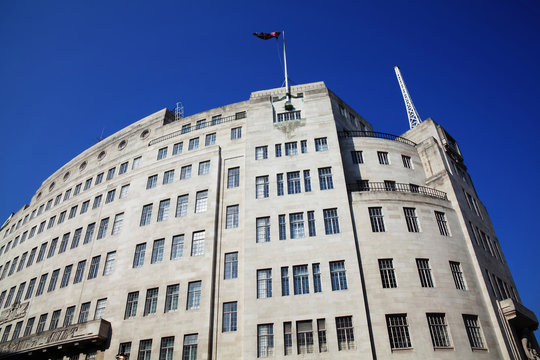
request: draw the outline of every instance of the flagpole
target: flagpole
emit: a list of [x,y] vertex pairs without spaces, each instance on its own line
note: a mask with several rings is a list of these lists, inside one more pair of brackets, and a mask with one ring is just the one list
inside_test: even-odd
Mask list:
[[286,95],[290,98],[289,87],[288,83],[287,64],[286,56],[285,37],[285,32],[284,30],[282,31],[283,35],[283,46],[284,60],[285,78]]

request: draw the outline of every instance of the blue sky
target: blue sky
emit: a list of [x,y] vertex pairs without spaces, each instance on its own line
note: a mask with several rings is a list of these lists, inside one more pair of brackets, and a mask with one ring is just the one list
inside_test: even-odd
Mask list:
[[251,91],[281,86],[283,77],[275,41],[259,41],[251,33],[286,29],[289,76],[295,83],[322,81],[380,131],[401,135],[409,126],[393,67],[399,64],[421,118],[432,117],[457,138],[480,197],[488,209],[524,304],[540,315],[540,285],[536,263],[540,249],[536,223],[539,217],[538,150],[540,87],[540,3],[536,1],[352,1],[348,2],[308,1],[271,2],[235,1],[200,1],[195,4],[176,1],[6,1],[0,1],[0,121],[4,130],[0,147],[0,162],[4,176],[0,177],[0,222],[28,202],[42,181],[76,155],[93,145],[103,132],[104,137],[149,114],[182,100],[187,115],[248,98]]

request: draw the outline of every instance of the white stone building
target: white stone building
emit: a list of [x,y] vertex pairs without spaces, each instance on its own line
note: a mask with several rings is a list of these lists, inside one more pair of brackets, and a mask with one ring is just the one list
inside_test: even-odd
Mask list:
[[292,87],[289,100],[283,88],[254,92],[248,100],[179,119],[167,108],[128,126],[83,152],[45,180],[29,204],[10,216],[0,228],[0,358],[49,359],[114,359],[118,353],[134,359],[225,359],[284,358],[301,359],[534,359],[537,342],[531,332],[539,326],[535,315],[523,306],[484,206],[478,198],[456,141],[430,118],[401,136],[374,132],[372,126],[320,82]]

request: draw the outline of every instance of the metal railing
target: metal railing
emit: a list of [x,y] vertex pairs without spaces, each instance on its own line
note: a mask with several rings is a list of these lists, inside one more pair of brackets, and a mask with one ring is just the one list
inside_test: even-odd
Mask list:
[[371,137],[376,138],[396,141],[404,143],[413,146],[417,144],[412,141],[407,139],[399,136],[386,133],[369,131],[356,131],[358,130],[351,131],[346,130],[338,132],[338,138],[361,137]]
[[347,187],[349,191],[376,191],[401,192],[414,193],[445,200],[448,200],[446,193],[429,187],[415,185],[411,184],[388,182],[368,182],[364,183],[348,184]]

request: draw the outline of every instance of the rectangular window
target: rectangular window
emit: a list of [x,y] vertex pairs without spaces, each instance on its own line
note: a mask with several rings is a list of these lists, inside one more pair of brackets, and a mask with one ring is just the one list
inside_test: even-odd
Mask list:
[[207,211],[208,197],[208,190],[203,190],[205,191],[201,191],[197,192],[196,196],[195,213],[198,213]]
[[308,151],[307,144],[307,140],[302,140],[301,143],[301,153],[307,153]]
[[158,288],[147,289],[146,295],[144,312],[143,316],[147,316],[147,315],[156,313],[157,308],[158,296]]
[[403,165],[406,169],[407,168],[411,169],[412,167],[411,157],[403,155],[402,154],[402,159]]
[[333,181],[332,176],[331,169],[332,168],[329,167],[325,168],[319,168],[318,171],[319,175],[320,189],[323,190],[333,189]]
[[177,200],[176,217],[186,216],[187,215],[188,203],[188,199],[189,195],[185,194],[187,195],[184,195],[178,196]]
[[239,187],[239,181],[240,169],[239,167],[236,167],[228,169],[228,175],[227,188],[234,188]]
[[[56,216],[54,216],[50,218],[47,226],[47,229],[49,229],[53,227],[55,222]],[[17,237],[13,246],[14,248],[17,245],[18,237]]]
[[397,283],[395,275],[395,270],[393,266],[393,259],[378,259],[379,267],[382,284],[382,288],[397,288]]
[[204,161],[199,163],[198,175],[202,175],[209,174],[210,166],[210,161],[208,160],[209,161]]
[[137,245],[136,246],[133,263],[133,268],[135,268],[140,267],[144,265],[144,260],[146,247],[146,243],[142,243]]
[[325,230],[326,235],[332,234],[336,234],[340,232],[339,225],[337,210],[338,209],[325,209],[323,211]]
[[[79,194],[80,193],[82,184],[77,184],[74,190],[74,194],[73,194],[74,196]],[[48,210],[47,208],[46,210]]]
[[432,281],[431,270],[429,264],[429,259],[416,259],[417,266],[420,280],[422,288],[423,287],[434,287],[433,280]]
[[87,179],[84,186],[83,190],[88,190],[91,186],[92,182],[92,178],[88,179]]
[[139,292],[138,291],[134,292],[128,293],[124,318],[125,319],[131,318],[136,316],[139,294]]
[[118,213],[120,214],[116,214],[114,220],[113,224],[112,235],[118,234],[121,231],[123,223],[124,215],[124,213]]
[[463,317],[464,322],[469,341],[472,349],[485,349],[484,341],[481,330],[477,315],[468,315],[464,314]]
[[236,252],[231,252],[233,253],[229,253],[225,254],[224,267],[224,279],[234,279],[238,277],[238,253]]
[[200,281],[196,281],[194,282],[190,282],[188,285],[187,307],[187,310],[196,309],[200,308],[201,294],[202,282]]
[[96,256],[91,259],[91,262],[88,275],[88,280],[96,278],[98,274],[99,265],[101,256],[99,255],[97,256]]
[[138,156],[140,157],[134,158],[132,165],[132,170],[136,169],[140,167],[142,161],[142,157]]
[[171,251],[170,259],[172,260],[179,259],[183,256],[184,236],[185,235],[175,235],[177,236],[173,236],[172,240]]
[[197,358],[197,350],[198,334],[191,334],[189,335],[184,335],[184,340],[182,354],[182,360],[196,360]]
[[337,336],[338,344],[338,351],[345,350],[355,349],[356,347],[354,335],[354,330],[352,322],[352,316],[346,316],[342,317],[335,317],[336,323]]
[[277,115],[277,122],[280,122],[294,120],[300,120],[301,118],[301,111],[289,111],[291,112],[279,113]]
[[151,262],[152,264],[162,262],[163,258],[164,246],[165,240],[163,239],[158,239],[160,240],[155,240],[153,244],[152,255]]
[[363,158],[363,152],[361,151],[351,151],[352,160],[354,164],[362,164],[364,163]]
[[227,206],[226,211],[226,228],[229,229],[233,228],[237,228],[239,224],[239,206],[237,205],[233,205],[231,206]]
[[283,175],[284,174],[280,173],[278,174],[277,175],[276,181],[277,187],[277,195],[280,196],[284,195],[284,188],[283,179]]
[[326,334],[326,330],[325,319],[318,319],[317,322],[318,337],[319,345],[319,352],[326,352],[328,351]]
[[156,187],[157,183],[158,175],[153,175],[148,177],[147,182],[146,189],[151,189]]
[[282,153],[281,144],[275,144],[275,157],[281,157],[282,155]]
[[237,302],[229,302],[223,304],[223,313],[222,328],[222,332],[231,332],[237,330]]
[[[60,193],[55,199],[54,206],[58,205],[61,201],[62,197]],[[27,223],[28,219],[28,215],[26,215],[23,222],[23,225]]]
[[180,142],[173,145],[173,155],[177,155],[182,153],[183,147],[183,142]]
[[255,147],[255,159],[258,160],[267,159],[268,157],[268,147],[266,146]]
[[295,141],[296,142],[291,142],[285,143],[285,154],[286,156],[297,155],[298,153],[297,146],[297,142]]
[[332,291],[345,290],[348,288],[347,285],[346,273],[345,268],[344,261],[335,261],[329,263],[330,267],[330,272],[332,288]]
[[466,290],[466,287],[464,279],[462,270],[461,269],[461,264],[458,262],[450,261],[449,263],[452,274],[456,288],[457,289],[462,290]]
[[150,204],[143,206],[141,215],[140,226],[145,226],[149,224],[150,224],[152,212],[152,208],[153,204]]
[[114,269],[114,264],[116,257],[116,251],[111,252],[107,253],[103,273],[104,276],[112,273]]
[[106,236],[109,220],[109,218],[105,218],[101,220],[100,223],[97,235],[97,240],[104,238]]
[[411,232],[419,232],[419,228],[418,221],[415,208],[405,208],[407,207],[403,208],[407,225],[408,231]]
[[216,125],[221,124],[222,120],[222,115],[220,114],[218,115],[212,116],[211,123],[212,126]]
[[191,256],[196,256],[203,255],[204,251],[205,231],[199,231],[197,232],[193,232],[192,237],[192,243]]
[[242,131],[241,133],[242,128],[241,127],[231,128],[231,140],[240,139],[242,135]]
[[[82,228],[80,228],[75,230],[71,245],[71,249],[78,247],[78,246],[82,232]],[[65,234],[64,237],[69,236],[69,232],[68,234]]]
[[269,180],[268,176],[258,176],[260,177],[256,177],[256,198],[265,198],[269,197]]
[[[45,243],[41,244],[41,245],[36,262],[37,263],[42,261],[44,257],[46,251],[47,243],[46,241]],[[7,270],[7,266],[6,264],[6,268]]]
[[379,163],[385,165],[389,165],[388,152],[381,152],[379,151],[377,152]]
[[263,324],[261,325],[257,325],[257,357],[259,358],[272,357],[274,353],[274,343],[273,328],[273,324]]
[[149,339],[145,340],[141,340],[139,343],[139,347],[137,360],[149,360],[151,359],[152,339]]
[[125,162],[121,164],[119,168],[119,175],[126,173],[128,169],[128,162]]
[[97,175],[95,180],[95,184],[93,185],[97,185],[101,183],[103,179],[104,173],[101,173]]
[[313,353],[313,332],[312,323],[311,319],[306,321],[296,321],[297,339],[297,348],[298,354],[302,354]]
[[157,160],[161,160],[166,158],[167,154],[167,152],[168,148],[166,147],[158,150]]
[[190,165],[185,166],[181,167],[181,172],[180,177],[181,181],[183,179],[189,179],[191,176],[191,172],[192,166]]
[[[168,336],[170,337],[165,337],[161,338],[160,351],[159,359],[162,360],[171,360],[173,359],[174,347],[174,336]],[[198,123],[197,126],[199,125]]]
[[399,349],[410,348],[412,347],[409,333],[409,329],[407,321],[407,314],[386,314],[386,320],[390,343],[391,349]]
[[102,195],[99,195],[94,198],[93,207],[91,208],[95,209],[99,207],[101,203]]
[[[28,300],[31,298],[35,285],[37,278],[32,278],[29,283],[25,296],[24,300]],[[0,302],[1,304],[1,300]]]
[[164,173],[163,180],[163,185],[169,184],[173,182],[174,178],[174,170],[169,170]]
[[434,348],[447,348],[451,347],[451,344],[444,313],[427,313],[426,315],[428,324],[430,331],[432,342]]
[[445,213],[441,212],[435,211],[435,217],[439,228],[440,234],[444,236],[448,236],[450,235],[447,224]]
[[313,277],[314,291],[315,293],[322,292],[321,280],[320,265],[321,264],[312,264]]
[[287,267],[281,267],[281,288],[282,296],[289,296],[290,292],[289,279],[289,268]]
[[84,202],[83,202],[81,207],[80,214],[83,214],[87,212],[89,207],[90,201],[88,200]]
[[183,124],[181,130],[181,134],[185,134],[191,132],[191,124]]
[[17,267],[17,272],[21,271],[24,267],[25,262],[28,252],[24,252],[21,257],[21,260],[20,260],[18,268]]
[[175,285],[171,285],[167,286],[166,294],[165,307],[164,311],[165,313],[173,311],[175,311],[178,309],[179,293],[180,285],[178,284],[173,284]]
[[189,141],[188,149],[189,151],[193,150],[198,149],[199,145],[199,137],[191,139]]
[[66,311],[63,324],[64,328],[65,327],[73,324],[73,321],[75,313],[75,306],[71,306],[67,308]]
[[256,221],[256,243],[270,242],[270,217],[263,217],[261,218],[257,218]]
[[73,265],[69,265],[64,268],[64,272],[61,281],[60,288],[66,287],[69,283]]
[[42,333],[44,331],[45,325],[47,318],[48,314],[41,314],[36,329],[36,334]]
[[304,170],[303,172],[304,178],[304,182],[305,192],[311,192],[311,183],[310,170]]
[[288,194],[292,194],[301,193],[300,176],[300,172],[298,171],[294,171],[296,172],[288,172],[287,175],[287,182]]
[[292,323],[290,322],[285,322],[283,323],[284,331],[284,355],[291,355],[293,354],[292,341]]
[[94,316],[94,320],[97,320],[103,318],[105,313],[107,300],[108,299],[105,298],[97,300],[96,305]]
[[279,215],[279,240],[286,240],[286,219],[285,215]]
[[111,180],[114,176],[115,172],[115,168],[112,168],[108,170],[106,180]]
[[262,270],[257,270],[257,298],[259,299],[264,298],[268,298],[272,297],[272,280],[271,269],[264,269]]
[[[87,225],[87,228],[84,239],[83,244],[86,244],[91,242],[93,237],[93,235],[95,228],[95,223],[94,223]],[[69,232],[68,234],[64,235],[64,237],[67,235],[69,238]],[[64,241],[63,239],[62,242]]]
[[297,266],[293,266],[293,277],[294,295],[309,294],[309,283],[308,276],[309,274],[307,265],[299,265]]
[[216,133],[210,133],[212,134],[207,134],[205,138],[205,146],[207,146],[214,145],[216,142]]
[[157,222],[164,221],[168,219],[169,217],[170,199],[168,199],[160,201],[158,211]]
[[308,224],[309,236],[312,237],[316,236],[316,228],[315,224],[314,211],[308,211],[307,214],[308,220]]
[[86,261],[87,260],[83,260],[78,263],[76,271],[74,278],[74,282],[72,283],[76,284],[82,281],[85,269]]
[[81,306],[78,321],[79,324],[87,322],[88,320],[90,308],[90,302],[88,302],[81,304]]
[[119,197],[120,199],[124,198],[128,195],[129,187],[130,185],[128,184],[123,186],[122,185]]
[[315,148],[317,152],[323,151],[327,151],[328,149],[327,138],[325,137],[321,138],[316,138],[315,141]]
[[301,238],[305,237],[304,227],[303,214],[304,213],[292,213],[294,214],[289,214],[290,230],[290,235],[291,239]]
[[[47,258],[54,256],[58,240],[58,238],[56,238],[51,241],[51,242],[47,256]],[[16,265],[16,260],[14,260],[12,267],[12,272],[11,270],[9,275],[11,275],[13,272],[14,268]],[[14,258],[17,259],[19,258]]]
[[371,207],[368,209],[369,213],[372,230],[374,232],[385,232],[384,217],[383,219],[382,208],[380,207]]
[[[70,209],[70,213],[69,214],[68,219],[74,218],[76,215],[78,206],[76,206],[78,205],[74,206]],[[40,230],[41,230],[41,224],[40,226]],[[38,231],[40,232],[42,231]],[[43,223],[44,225],[44,222]]]

